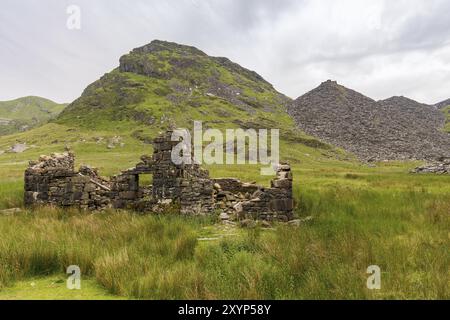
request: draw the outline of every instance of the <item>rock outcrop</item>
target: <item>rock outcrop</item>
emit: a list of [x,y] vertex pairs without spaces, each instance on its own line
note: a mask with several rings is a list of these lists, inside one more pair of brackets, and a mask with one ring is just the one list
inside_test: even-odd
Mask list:
[[442,158],[437,161],[432,162],[422,166],[420,166],[412,170],[411,173],[424,173],[445,174],[450,174],[450,158],[444,159],[446,158]]
[[10,147],[10,150],[9,148],[8,152],[13,153],[21,153],[29,149],[29,145],[28,147],[25,143],[19,143]]
[[333,81],[328,81],[323,83],[317,88],[298,98],[289,108],[288,112],[295,120],[297,125],[307,133],[319,138],[326,142],[340,147],[357,155],[361,160],[368,161],[391,160],[435,159],[442,156],[450,156],[450,136],[441,130],[445,122],[445,116],[433,106],[422,104],[404,97],[395,97],[377,102],[353,90],[345,88]]

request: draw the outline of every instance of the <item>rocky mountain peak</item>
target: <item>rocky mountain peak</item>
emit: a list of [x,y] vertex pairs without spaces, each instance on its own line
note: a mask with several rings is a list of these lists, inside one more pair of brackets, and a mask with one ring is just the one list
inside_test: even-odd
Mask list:
[[[119,67],[108,73],[85,89],[81,97],[72,103],[57,120],[63,123],[70,121],[81,125],[96,122],[92,119],[102,119],[102,121],[133,121],[144,124],[152,124],[159,123],[162,129],[175,125],[184,126],[192,123],[192,119],[210,118],[215,113],[220,119],[215,122],[241,123],[247,118],[258,116],[268,121],[275,113],[290,120],[285,111],[291,100],[274,89],[272,85],[255,72],[247,69],[223,57],[213,57],[194,47],[159,40],[155,40],[150,43],[135,49],[121,57]],[[272,114],[262,114],[267,111]]]
[[384,100],[380,100],[379,103],[400,107],[409,107],[413,106],[414,107],[421,106],[426,107],[430,107],[429,105],[423,104],[416,101],[412,99],[402,96],[394,96],[392,97]]
[[340,86],[337,81],[331,80],[329,78],[329,80],[322,82],[319,87],[331,89],[338,89]]
[[[222,68],[229,72],[236,74],[248,79],[249,81],[258,82],[273,89],[272,85],[255,72],[247,69],[235,63],[224,57],[213,57],[194,47],[160,40],[155,40],[150,43],[141,47],[134,49],[129,53],[121,57],[119,69],[122,72],[130,72],[151,77],[163,79],[178,78],[190,78],[189,81],[195,85],[220,77]],[[215,67],[213,74],[209,71]]]
[[312,105],[327,113],[327,117],[334,117],[338,113],[344,110],[351,112],[354,108],[358,108],[362,110],[366,109],[367,106],[375,103],[375,101],[355,91],[338,84],[337,81],[328,80],[323,82],[316,88],[300,97],[296,101],[297,104],[308,105]]
[[346,88],[338,83],[337,81],[329,80],[322,82],[319,86],[309,92],[314,92],[318,93],[319,92],[326,93],[332,95],[345,95]]
[[146,45],[133,49],[131,53],[140,54],[146,54],[159,52],[163,51],[174,52],[181,54],[194,55],[203,56],[207,56],[204,52],[192,46],[184,45],[172,42],[165,41],[159,40],[154,40]]

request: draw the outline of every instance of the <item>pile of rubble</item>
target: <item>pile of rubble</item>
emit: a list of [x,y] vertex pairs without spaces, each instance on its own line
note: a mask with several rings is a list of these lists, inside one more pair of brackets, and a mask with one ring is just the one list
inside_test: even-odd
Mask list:
[[44,155],[39,157],[38,161],[29,161],[29,169],[35,173],[46,173],[60,171],[73,171],[74,168],[75,158],[74,154],[70,152],[59,154],[61,153],[54,153],[50,156],[46,156]]
[[416,168],[411,171],[413,173],[425,173],[446,174],[450,174],[450,158],[442,158],[432,163],[427,164],[423,166],[420,166]]

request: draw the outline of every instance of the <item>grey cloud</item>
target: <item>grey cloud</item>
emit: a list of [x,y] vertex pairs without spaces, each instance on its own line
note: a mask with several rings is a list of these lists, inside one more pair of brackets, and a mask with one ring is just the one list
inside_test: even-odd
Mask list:
[[[171,0],[167,1],[121,0],[26,0],[20,1],[2,0],[0,15],[0,68],[0,100],[31,94],[40,95],[60,101],[70,101],[77,97],[88,84],[116,66],[121,55],[154,39],[168,40],[196,46],[210,55],[226,56],[238,63],[259,73],[283,93],[296,97],[327,79],[333,78],[378,100],[396,94],[402,94],[429,103],[450,98],[450,92],[444,84],[450,78],[450,2],[445,0],[298,0]],[[65,26],[67,16],[65,11],[68,4],[78,4],[82,10],[82,31],[68,31]]]
[[[450,11],[450,2],[446,0],[439,0],[437,1],[429,1],[425,7],[423,7],[416,11],[400,26],[396,42],[400,48],[409,49],[418,49],[422,48],[426,49],[438,47],[450,43],[450,21],[448,14]],[[401,12],[402,8],[397,5],[396,11]],[[403,6],[407,4],[404,2]]]

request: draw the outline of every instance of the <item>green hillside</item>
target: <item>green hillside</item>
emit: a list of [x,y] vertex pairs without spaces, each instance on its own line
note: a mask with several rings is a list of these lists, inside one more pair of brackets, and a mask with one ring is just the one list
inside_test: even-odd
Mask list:
[[9,134],[26,130],[35,127],[44,123],[55,117],[65,108],[66,104],[59,104],[47,99],[39,97],[30,96],[8,101],[0,101],[0,135]]
[[148,45],[137,49],[121,58],[119,67],[87,87],[82,96],[71,104],[60,116],[56,122],[90,128],[94,127],[108,130],[113,127],[128,128],[138,125],[155,129],[166,128],[171,126],[190,127],[194,120],[201,120],[217,128],[242,127],[259,127],[292,129],[295,125],[285,112],[286,106],[290,99],[276,91],[270,84],[257,74],[242,67],[225,58],[210,57],[196,48],[160,41],[154,41]]

